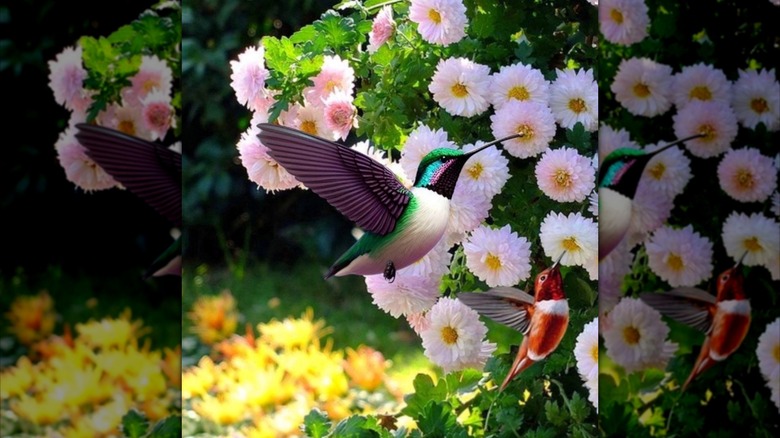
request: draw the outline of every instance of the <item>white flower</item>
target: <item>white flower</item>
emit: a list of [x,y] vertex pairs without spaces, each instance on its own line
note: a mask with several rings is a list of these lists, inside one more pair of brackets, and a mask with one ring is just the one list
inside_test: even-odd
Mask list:
[[409,9],[409,19],[418,25],[417,30],[425,41],[446,46],[459,41],[466,35],[465,29],[469,23],[466,14],[466,9],[462,1],[458,0],[412,0]]
[[772,158],[761,154],[758,149],[747,147],[728,151],[719,164],[717,170],[720,186],[731,198],[741,202],[765,201],[777,187],[777,170],[774,166]]
[[585,381],[584,385],[589,391],[588,399],[593,405],[596,409],[598,414],[599,402],[598,404],[599,394],[599,380],[597,377],[596,379]]
[[674,205],[672,197],[666,195],[657,188],[648,184],[642,184],[638,188],[631,206],[632,211],[630,224],[625,239],[631,248],[645,240],[647,235],[665,223],[670,216]]
[[[508,164],[508,160],[496,146],[492,146],[477,153],[468,159],[462,170],[456,187],[468,185],[472,186],[478,191],[484,193],[486,197],[490,199],[497,194],[500,193],[510,176]],[[463,146],[463,152],[467,153],[482,146],[486,143],[482,141],[478,141],[474,144],[468,144]]]
[[491,206],[491,197],[479,190],[475,185],[457,184],[450,203],[450,216],[445,236],[447,243],[453,245],[460,242],[465,233],[472,231],[477,227],[488,217]]
[[79,104],[79,101],[84,99],[86,91],[83,86],[83,82],[87,76],[87,72],[82,65],[82,48],[78,45],[74,47],[67,47],[60,53],[56,56],[55,60],[48,62],[50,72],[49,77],[49,86],[53,91],[56,102],[71,110],[78,106],[84,106]]
[[772,323],[768,324],[765,330],[759,338],[756,352],[759,362],[759,368],[764,378],[771,393],[771,397],[779,411],[780,409],[780,318],[776,318]]
[[449,113],[455,115],[470,117],[484,112],[489,107],[488,94],[490,87],[490,69],[486,66],[475,63],[465,58],[451,58],[444,60],[440,60],[428,88],[433,95],[433,99]]
[[592,69],[576,71],[572,69],[557,70],[557,76],[550,86],[550,108],[556,120],[561,127],[572,129],[577,122],[581,122],[586,131],[595,131],[598,127],[598,87],[594,79]]
[[527,278],[530,274],[530,244],[527,239],[512,231],[508,224],[499,229],[492,229],[486,226],[480,227],[473,231],[469,237],[463,244],[467,267],[478,277],[486,282],[490,287],[503,286],[512,286]]
[[669,332],[669,328],[662,322],[660,313],[639,299],[633,298],[623,298],[608,314],[609,323],[605,325],[607,329],[601,331],[608,356],[629,373],[651,367],[665,368],[665,364],[671,356],[676,346],[666,343],[665,339]]
[[484,357],[483,342],[487,332],[486,326],[480,321],[478,313],[458,300],[449,298],[441,298],[428,313],[426,318],[430,324],[420,332],[425,356],[440,367],[447,373],[465,368],[481,361],[481,357]]
[[629,249],[628,242],[624,239],[605,257],[599,261],[598,267],[599,271],[599,314],[605,314],[611,310],[619,301],[622,295],[621,288],[622,282],[625,276],[631,272],[631,268],[633,256]]
[[[646,184],[652,186],[660,192],[671,198],[681,194],[692,177],[690,166],[691,161],[682,151],[678,146],[674,146],[659,153],[652,157],[646,166],[639,184],[641,186]],[[649,144],[644,147],[645,152],[652,152],[670,142],[661,142],[656,144]]]
[[600,29],[606,40],[616,44],[629,45],[642,41],[647,35],[649,24],[648,8],[643,0],[603,0],[599,6],[599,23]]
[[313,85],[304,89],[303,93],[309,104],[319,106],[335,90],[340,89],[350,96],[352,95],[354,88],[354,71],[347,60],[343,60],[337,55],[334,56],[326,55],[323,60],[323,64],[319,73],[311,78]]
[[559,202],[579,202],[584,200],[595,187],[595,173],[591,164],[592,160],[579,154],[576,149],[564,147],[557,149],[549,149],[542,155],[535,168],[535,174],[539,188],[552,199]]
[[577,336],[574,351],[574,355],[576,359],[578,371],[583,381],[589,381],[598,378],[598,317],[584,325],[583,331]]
[[676,106],[681,108],[691,101],[695,100],[706,101],[713,101],[728,105],[731,100],[731,84],[726,77],[722,70],[700,63],[695,65],[684,67],[681,72],[676,74],[674,77],[672,97]]
[[254,47],[250,46],[245,51],[238,55],[238,60],[230,61],[231,69],[231,86],[235,92],[237,100],[240,104],[247,106],[248,108],[257,110],[256,103],[261,102],[268,96],[268,92],[265,86],[265,82],[269,75],[269,71],[265,68],[264,61],[264,50],[263,46]]
[[603,159],[609,156],[613,152],[618,149],[623,148],[639,149],[639,145],[630,138],[629,132],[623,129],[616,130],[607,125],[601,125],[598,134],[598,155]]
[[400,275],[405,276],[417,276],[428,277],[438,282],[447,271],[451,260],[451,256],[448,251],[450,247],[445,244],[443,239],[436,245],[424,257],[408,266],[396,272],[396,276]]
[[684,286],[694,286],[711,278],[713,267],[712,263],[713,245],[711,241],[693,230],[693,226],[689,225],[681,229],[673,229],[667,226],[657,229],[646,243],[646,249],[648,256],[648,263],[650,268],[673,287]]
[[300,107],[297,112],[296,117],[293,123],[295,128],[306,133],[323,138],[335,139],[334,132],[329,129],[326,121],[323,107],[309,103],[305,106]]
[[548,84],[540,70],[535,69],[529,65],[518,63],[507,66],[502,66],[498,72],[492,75],[490,98],[491,103],[496,110],[500,109],[505,103],[512,100],[525,101],[534,101],[544,105],[548,104],[549,95]]
[[742,263],[747,266],[764,265],[769,271],[774,281],[780,279],[780,223],[759,213],[748,215],[742,213],[732,212],[723,224],[722,241],[728,255],[737,261],[746,251],[747,253]]
[[589,205],[588,210],[594,217],[598,217],[599,201],[598,193],[595,189],[588,197]]
[[780,84],[775,77],[775,69],[767,70],[763,69],[759,71],[753,70],[748,71],[740,70],[739,77],[733,86],[732,105],[737,118],[742,125],[751,129],[755,129],[759,123],[764,123],[768,131],[777,131],[780,127]]
[[419,164],[426,155],[435,149],[440,148],[445,148],[456,149],[454,142],[448,140],[448,133],[442,129],[434,130],[425,125],[421,125],[413,131],[412,131],[404,144],[399,162],[405,173],[409,178],[415,179]]
[[631,58],[622,60],[610,89],[615,93],[616,100],[632,114],[637,115],[651,117],[663,114],[671,108],[671,92],[673,80],[672,75],[672,68],[666,65],[658,63],[647,58]]
[[250,123],[249,129],[242,134],[237,146],[241,163],[246,170],[250,181],[254,182],[267,191],[272,193],[277,190],[284,190],[301,186],[300,182],[292,175],[275,161],[268,153],[268,148],[261,143],[257,135],[260,132],[255,123]]
[[440,281],[429,275],[416,275],[412,273],[402,273],[400,269],[396,274],[395,280],[391,283],[386,280],[382,274],[364,276],[368,291],[372,295],[374,304],[387,313],[396,318],[403,315],[408,315],[427,311],[435,304],[440,295],[438,287]]
[[547,149],[555,134],[556,127],[554,118],[549,108],[545,105],[536,102],[512,100],[506,103],[491,116],[491,128],[495,138],[501,138],[516,134],[522,134],[522,137],[512,139],[501,143],[508,153],[518,158],[526,158],[535,156]]
[[715,102],[696,101],[691,102],[681,109],[673,117],[673,127],[675,135],[680,139],[703,133],[705,136],[686,141],[685,146],[692,154],[700,158],[707,158],[719,155],[728,150],[732,141],[736,138],[738,127],[736,116],[729,106]]
[[542,246],[546,255],[554,260],[564,251],[566,251],[560,263],[565,266],[580,265],[587,269],[592,280],[598,278],[597,268],[598,262],[598,226],[592,219],[583,217],[580,213],[571,213],[567,215],[560,213],[550,212],[543,221],[540,228],[540,238]]

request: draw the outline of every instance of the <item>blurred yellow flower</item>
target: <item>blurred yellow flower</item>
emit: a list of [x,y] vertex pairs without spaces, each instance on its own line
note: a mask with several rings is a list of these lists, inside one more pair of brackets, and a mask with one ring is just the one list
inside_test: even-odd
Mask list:
[[332,328],[325,328],[325,323],[323,320],[313,321],[313,310],[309,307],[300,319],[290,318],[286,318],[282,321],[278,321],[274,320],[268,323],[258,325],[258,329],[261,334],[261,340],[271,346],[284,349],[304,348],[311,343],[318,342],[320,338],[332,332]]
[[187,399],[207,394],[215,382],[218,372],[211,358],[204,356],[200,360],[197,366],[191,368],[184,372],[182,379],[182,395],[184,399]]
[[389,365],[389,363],[380,352],[362,344],[357,350],[347,349],[347,358],[344,363],[344,368],[351,381],[359,387],[368,391],[374,391],[383,383],[386,377],[385,372]]
[[90,347],[108,349],[108,348],[121,346],[126,344],[132,339],[136,339],[144,333],[139,331],[143,321],[138,320],[134,322],[130,321],[131,316],[129,308],[121,314],[119,318],[105,318],[100,321],[93,321],[83,324],[76,324],[76,330],[79,334],[80,340]]
[[19,296],[12,303],[9,311],[5,314],[10,322],[9,332],[10,330],[22,344],[29,345],[36,341],[47,337],[53,330],[56,318],[53,308],[53,301],[47,292],[43,291],[36,295],[28,296]]
[[223,290],[221,294],[217,296],[202,296],[197,299],[188,315],[193,324],[192,329],[204,344],[211,345],[221,340],[226,338],[235,332],[237,324],[238,315],[235,309],[235,300],[228,290]]
[[207,395],[193,402],[192,406],[194,411],[198,413],[200,416],[220,425],[225,425],[232,424],[244,419],[248,414],[246,407],[242,405],[239,401],[223,396],[217,397]]
[[57,401],[45,398],[35,398],[26,395],[11,403],[11,410],[20,417],[34,424],[41,425],[49,425],[58,421],[63,414],[64,406]]
[[175,348],[177,349],[164,348],[164,358],[161,363],[162,370],[166,377],[167,377],[169,386],[175,388],[180,388],[181,386],[182,373],[181,368],[181,363],[182,357],[181,346],[180,345]]
[[5,369],[0,374],[0,381],[3,383],[0,386],[0,399],[6,400],[12,397],[19,397],[26,393],[28,389],[33,386],[35,380],[36,370],[29,358],[23,356],[18,359],[16,366]]

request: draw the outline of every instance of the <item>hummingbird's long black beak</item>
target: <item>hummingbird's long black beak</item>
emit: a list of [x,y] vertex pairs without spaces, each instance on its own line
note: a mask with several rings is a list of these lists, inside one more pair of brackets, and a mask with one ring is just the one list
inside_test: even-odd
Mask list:
[[515,134],[490,142],[478,148],[463,154],[464,157],[469,157],[489,147],[502,142],[523,136],[523,134]]
[[691,136],[683,138],[684,139],[677,140],[651,152],[648,153],[648,156],[653,156],[673,146],[677,145],[686,141],[705,136],[705,134],[696,134]]
[[551,269],[555,269],[559,268],[560,262],[565,254],[567,252],[564,250],[552,266]]
[[736,263],[733,268],[734,269],[738,268],[743,262],[748,253],[746,250]]

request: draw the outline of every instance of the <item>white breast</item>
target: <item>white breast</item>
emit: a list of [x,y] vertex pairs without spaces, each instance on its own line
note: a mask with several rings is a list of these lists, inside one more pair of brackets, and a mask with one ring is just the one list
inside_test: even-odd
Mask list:
[[599,188],[599,259],[604,258],[608,254],[620,243],[629,227],[631,219],[632,201],[625,196],[609,188]]
[[725,300],[718,303],[718,308],[726,312],[727,313],[745,315],[751,315],[751,309],[749,300],[746,299],[742,300]]

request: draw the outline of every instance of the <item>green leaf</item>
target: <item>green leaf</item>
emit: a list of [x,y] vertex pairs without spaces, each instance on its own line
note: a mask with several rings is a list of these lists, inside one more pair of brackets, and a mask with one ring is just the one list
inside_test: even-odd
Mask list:
[[177,438],[182,436],[182,418],[177,415],[172,415],[157,423],[149,435],[150,438]]
[[[452,407],[445,403],[439,403],[431,401],[423,409],[421,417],[417,420],[417,424],[421,432],[427,437],[451,437],[462,436],[463,430],[457,423],[455,417],[452,413]],[[460,427],[460,433],[456,430]]]
[[313,26],[328,45],[337,51],[343,47],[353,44],[357,42],[358,35],[355,29],[355,23],[351,18],[341,17],[336,11],[330,10],[323,14],[321,19],[314,22]]
[[426,405],[430,402],[439,402],[444,401],[447,392],[445,387],[447,383],[441,384],[442,379],[438,385],[434,385],[433,381],[429,375],[425,374],[418,374],[413,381],[414,392],[404,397],[407,405],[402,411],[403,414],[408,415],[413,418],[417,418],[421,413]]
[[571,142],[574,147],[581,151],[590,151],[590,133],[586,132],[582,123],[578,121],[572,129],[566,129],[566,137],[567,141]]
[[569,271],[564,278],[564,289],[569,300],[569,305],[574,309],[589,308],[595,305],[597,294],[589,284],[578,275],[580,274],[574,271]]
[[375,433],[369,433],[363,428],[366,423],[366,418],[358,415],[353,415],[343,420],[338,423],[330,436],[335,437],[352,437],[373,436]]
[[580,396],[579,392],[574,392],[571,397],[569,403],[570,413],[572,418],[574,422],[578,423],[582,423],[587,417],[590,412],[589,402]]
[[545,416],[549,422],[556,426],[561,426],[565,424],[568,420],[569,416],[565,411],[561,409],[557,402],[549,400],[544,404]]
[[317,32],[316,28],[312,25],[306,25],[290,36],[290,42],[297,44],[302,44],[313,40],[317,37]]
[[304,418],[303,430],[306,435],[312,438],[320,438],[325,436],[330,429],[331,423],[327,415],[318,409],[316,408],[310,411]]
[[141,438],[146,432],[149,425],[149,421],[144,414],[134,409],[132,409],[125,414],[122,418],[121,425],[123,435],[129,438]]

